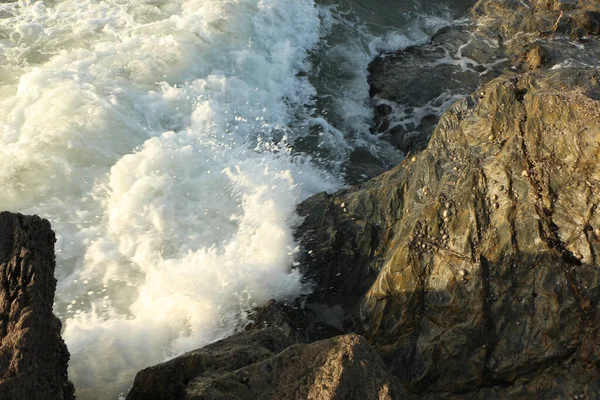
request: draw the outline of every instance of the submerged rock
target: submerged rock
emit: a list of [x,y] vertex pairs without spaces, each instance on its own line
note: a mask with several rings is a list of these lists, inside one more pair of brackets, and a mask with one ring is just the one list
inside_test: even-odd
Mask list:
[[52,313],[56,281],[54,277],[54,248],[55,236],[51,229],[49,222],[38,217],[2,212],[0,216],[0,399],[12,400],[31,399],[65,400],[74,398],[74,387],[68,379],[67,370],[69,354],[65,344],[60,335],[61,323]]
[[292,344],[282,331],[268,328],[262,330],[246,332],[223,340],[165,363],[140,371],[136,377],[133,388],[126,399],[140,399],[245,399],[365,399],[381,400],[402,398],[403,391],[394,377],[388,373],[384,364],[364,338],[356,335],[346,335],[310,344]]
[[600,2],[596,0],[479,0],[470,12],[471,20],[467,23],[443,28],[434,35],[429,43],[383,54],[376,58],[370,65],[370,88],[375,110],[373,133],[389,141],[404,153],[421,151],[425,148],[442,113],[455,101],[465,97],[492,79],[504,73],[530,71],[542,68],[590,67],[596,68],[600,59],[600,43],[593,38],[600,33]]
[[375,125],[374,132],[390,142],[404,153],[420,151],[425,148],[441,115],[453,102],[470,94],[477,88],[502,73],[509,65],[501,44],[497,38],[476,34],[468,24],[442,28],[426,45],[410,47],[399,51],[386,53],[375,59],[369,66],[370,78],[370,89],[375,108]]

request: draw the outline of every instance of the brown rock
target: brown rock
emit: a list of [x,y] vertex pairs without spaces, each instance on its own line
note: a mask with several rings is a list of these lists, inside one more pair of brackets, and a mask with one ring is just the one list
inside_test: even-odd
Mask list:
[[284,334],[273,328],[258,331],[242,333],[160,365],[143,370],[137,375],[133,388],[127,398],[131,400],[174,399],[178,398],[211,400],[222,399],[234,400],[269,399],[277,400],[292,399],[326,399],[387,400],[404,398],[404,393],[397,381],[386,369],[385,365],[363,337],[355,335],[342,336],[309,344],[297,344],[280,351],[290,344]]
[[528,70],[535,70],[540,68],[546,63],[546,58],[544,52],[543,47],[539,45],[535,45],[526,53],[525,60],[526,65]]
[[12,400],[31,399],[65,400],[74,398],[74,388],[67,376],[67,367],[69,356],[66,346],[60,335],[61,323],[52,313],[52,309],[56,284],[55,275],[54,248],[55,236],[51,229],[49,222],[38,217],[2,212],[0,216],[0,399]]
[[[600,390],[600,274],[599,263],[600,245],[591,228],[600,224],[600,177],[600,84],[595,70],[570,69],[559,71],[547,71],[497,78],[484,87],[486,95],[476,103],[465,99],[458,101],[443,116],[429,144],[415,162],[407,162],[361,186],[330,196],[320,196],[307,200],[311,207],[303,227],[326,244],[328,235],[344,233],[344,243],[362,243],[354,248],[354,262],[349,262],[347,276],[360,271],[379,272],[357,311],[346,307],[347,325],[364,329],[364,333],[399,379],[414,393],[427,398],[573,398],[583,393],[590,399]],[[350,288],[326,275],[331,262],[327,250],[315,245],[312,257],[328,261],[308,265],[308,273],[320,280],[316,286],[329,288],[329,293],[344,292]],[[421,245],[433,246],[425,236],[416,246],[414,240],[428,229],[441,229],[452,239],[434,252],[423,252]],[[346,230],[345,219],[334,217],[331,205],[343,202],[353,205],[354,228]],[[501,185],[508,189],[502,208],[494,209],[489,199]],[[438,199],[452,199],[454,213],[447,223],[443,221],[444,203]],[[463,166],[459,177],[452,170],[456,156]],[[368,241],[375,223],[380,227],[376,239]],[[431,196],[421,196],[423,186],[430,188]],[[499,140],[491,144],[487,139],[491,132]],[[321,296],[331,304],[335,296]]]
[[[395,183],[404,188],[404,203],[409,213],[392,212],[406,217],[387,228],[394,232],[387,245],[387,261],[364,300],[361,314],[367,327],[367,336],[384,355],[384,359],[402,379],[417,391],[458,393],[497,383],[516,384],[500,397],[522,396],[529,390],[514,383],[537,371],[533,379],[550,381],[555,370],[543,376],[542,367],[550,362],[562,361],[564,370],[577,369],[590,362],[597,365],[600,349],[598,312],[594,305],[600,301],[600,272],[596,255],[600,247],[587,236],[584,226],[599,217],[594,211],[600,190],[599,131],[600,102],[594,99],[600,88],[594,71],[571,70],[565,72],[497,79],[484,88],[489,95],[469,113],[467,101],[457,102],[443,118],[421,162]],[[420,201],[414,192],[423,182],[454,200],[458,210],[448,230],[453,239],[447,251],[424,255],[413,250],[405,238],[418,222],[432,226],[440,224],[438,203]],[[575,375],[560,387],[552,386],[540,392],[548,395],[557,389],[563,398],[574,395],[576,388],[597,389],[598,369]],[[500,183],[513,189],[511,205],[493,214],[485,205],[489,194]],[[456,185],[450,185],[450,152],[460,152],[468,166]],[[490,130],[503,139],[504,145],[499,153],[484,140]],[[520,175],[523,170],[531,171],[525,179]]]
[[191,386],[208,385],[214,379],[220,376],[266,359],[280,352],[294,343],[280,329],[268,328],[262,330],[245,332],[214,343],[198,350],[193,351],[164,363],[144,369],[137,373],[133,386],[127,397],[128,400],[179,399],[186,398]]
[[539,37],[550,34],[568,35],[574,38],[580,38],[590,35],[597,35],[600,31],[600,3],[596,0],[532,0],[528,1],[498,0],[479,0],[471,11],[472,17],[485,25],[484,30],[497,33],[508,39],[520,35],[532,34]]

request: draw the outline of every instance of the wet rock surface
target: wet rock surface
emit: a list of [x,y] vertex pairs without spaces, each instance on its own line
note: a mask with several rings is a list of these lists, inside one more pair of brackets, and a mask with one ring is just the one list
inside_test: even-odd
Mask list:
[[600,59],[600,43],[595,38],[600,31],[600,3],[596,0],[569,1],[557,0],[479,0],[470,11],[471,20],[467,23],[443,28],[435,34],[429,43],[383,54],[370,64],[370,85],[375,111],[373,133],[389,141],[404,153],[413,153],[421,151],[425,148],[441,115],[454,101],[467,96],[500,74],[512,72],[526,72],[542,68],[551,69],[582,67],[598,68],[595,61]]
[[468,95],[482,85],[502,73],[509,65],[502,47],[497,38],[485,36],[475,33],[470,25],[458,25],[441,29],[427,45],[410,47],[402,50],[383,54],[372,62],[369,68],[370,76],[370,89],[375,108],[375,122],[374,133],[389,141],[404,153],[421,151],[425,148],[443,112],[455,101]]
[[390,374],[377,354],[363,337],[355,335],[340,336],[310,344],[293,344],[280,329],[266,328],[237,335],[164,363],[139,372],[127,399],[259,399],[376,399],[380,400],[402,398],[404,392],[397,379]]
[[[307,280],[313,284],[313,293],[292,306],[271,302],[256,311],[248,331],[139,373],[129,398],[183,398],[446,399],[564,398],[597,400],[600,389],[600,151],[600,57],[597,24],[598,1],[552,0],[480,0],[471,12],[471,22],[441,30],[427,45],[383,55],[371,65],[371,82],[380,134],[410,154],[401,165],[363,184],[332,194],[319,194],[303,202],[297,211],[305,218],[296,233],[305,248],[300,260]],[[357,153],[364,175],[379,174],[377,161]]]
[[56,281],[54,277],[54,248],[55,236],[51,229],[49,222],[38,217],[2,212],[0,216],[0,399],[12,400],[27,399],[74,399],[74,388],[67,376],[67,367],[69,356],[66,346],[60,335],[61,323],[52,313]]
[[[535,395],[544,398],[586,396],[593,399],[600,388],[600,311],[600,272],[597,255],[600,248],[600,216],[597,209],[600,198],[600,101],[600,74],[594,70],[571,69],[506,75],[491,82],[481,92],[455,103],[442,118],[426,151],[364,185],[330,196],[320,195],[305,203],[320,216],[308,215],[306,231],[315,233],[319,239],[306,245],[313,258],[326,260],[352,279],[348,280],[330,274],[331,264],[314,264],[313,275],[326,293],[350,293],[356,297],[361,289],[353,275],[379,274],[360,302],[360,311],[350,307],[345,315],[346,325],[363,333],[381,354],[385,362],[412,392],[433,397],[503,398]],[[342,247],[355,242],[351,260],[331,261],[327,237],[333,242],[342,235]],[[336,297],[325,293],[322,297],[333,303]],[[378,226],[377,238],[372,238],[372,226]]]
[[[484,98],[458,101],[444,116],[427,150],[400,168],[406,177],[400,177],[405,207],[392,213],[404,215],[388,229],[393,230],[387,245],[386,263],[362,302],[361,321],[366,332],[396,374],[416,391],[461,392],[487,386],[511,385],[521,377],[535,372],[542,379],[541,368],[553,363],[589,371],[572,376],[571,384],[549,388],[569,397],[582,387],[595,394],[598,381],[600,273],[596,256],[600,242],[594,231],[600,223],[596,210],[599,199],[598,160],[600,104],[596,99],[599,88],[596,71],[571,70],[549,74],[532,74],[498,79],[486,86]],[[510,388],[501,396],[523,395],[518,387]],[[552,391],[537,393],[550,396]]]

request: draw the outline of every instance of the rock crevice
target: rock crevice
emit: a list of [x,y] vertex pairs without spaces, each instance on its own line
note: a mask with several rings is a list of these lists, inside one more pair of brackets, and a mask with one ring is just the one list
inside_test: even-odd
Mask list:
[[[375,130],[409,155],[399,166],[368,181],[331,195],[323,193],[306,200],[297,210],[304,219],[296,234],[305,249],[300,260],[305,276],[314,284],[314,292],[294,306],[270,303],[257,311],[249,331],[214,345],[226,348],[251,335],[278,335],[287,345],[247,364],[216,372],[209,368],[194,371],[194,377],[180,387],[188,398],[374,398],[464,399],[553,398],[595,399],[600,391],[600,268],[597,263],[600,239],[600,81],[596,65],[600,64],[599,1],[527,0],[479,0],[472,10],[470,22],[440,30],[428,44],[382,55],[370,65],[371,92],[376,110]],[[130,397],[150,387],[173,365],[190,365],[197,355],[193,353],[139,373]],[[287,376],[294,362],[297,383]],[[281,379],[273,380],[274,371],[281,371]],[[211,346],[198,352],[214,352]]]

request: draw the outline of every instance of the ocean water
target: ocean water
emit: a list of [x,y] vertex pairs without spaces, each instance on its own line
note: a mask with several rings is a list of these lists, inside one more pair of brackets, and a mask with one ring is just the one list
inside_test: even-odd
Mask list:
[[460,15],[470,1],[274,0],[21,0],[0,5],[0,209],[39,215],[50,220],[57,235],[56,251],[58,284],[54,310],[63,323],[63,335],[71,354],[69,373],[80,399],[115,399],[126,394],[138,370],[230,335],[246,323],[248,311],[272,298],[285,302],[306,293],[295,258],[299,250],[292,233],[299,220],[294,210],[299,202],[316,192],[336,190],[344,186],[343,167],[351,150],[365,145],[391,166],[403,156],[369,133],[372,115],[368,94],[367,65],[380,52],[423,42],[438,28]]

